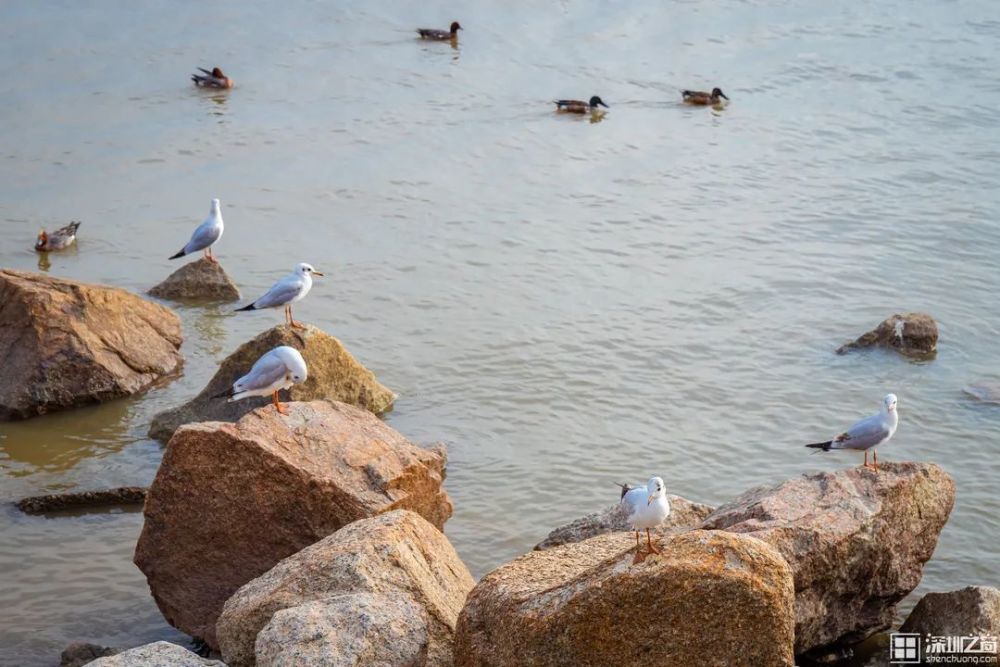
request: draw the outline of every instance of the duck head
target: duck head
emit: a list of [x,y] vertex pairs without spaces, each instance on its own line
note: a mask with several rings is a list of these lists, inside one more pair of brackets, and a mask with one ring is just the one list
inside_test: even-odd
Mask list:
[[599,106],[603,106],[605,108],[610,108],[603,101],[600,97],[595,95],[590,98],[589,102],[589,106],[595,109]]

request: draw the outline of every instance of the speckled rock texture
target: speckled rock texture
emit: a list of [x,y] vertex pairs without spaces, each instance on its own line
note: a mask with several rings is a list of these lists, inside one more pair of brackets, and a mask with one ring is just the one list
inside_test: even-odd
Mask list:
[[732,533],[695,530],[662,538],[662,554],[648,556],[642,563],[633,564],[634,540],[628,534],[614,533],[526,554],[486,575],[473,590],[459,618],[455,642],[455,667],[651,667],[776,667],[793,665],[794,599],[791,570],[777,551],[760,540]]
[[122,289],[86,284],[35,273],[5,269],[0,271],[0,421],[29,418],[58,410],[105,402],[144,391],[163,378],[179,371],[184,361],[179,351],[182,341],[180,319],[170,310]]
[[704,521],[702,528],[748,534],[767,542],[785,557],[795,575],[795,638],[797,654],[856,643],[876,632],[890,628],[898,603],[917,586],[955,502],[955,482],[938,465],[912,462],[881,463],[879,473],[861,467],[802,476],[771,487],[758,487],[720,507]]
[[309,401],[323,399],[355,405],[376,414],[388,411],[395,399],[395,394],[378,382],[374,374],[359,363],[337,339],[312,326],[300,331],[285,325],[281,325],[264,332],[241,346],[222,362],[219,369],[206,386],[197,396],[181,406],[161,412],[153,418],[149,432],[151,438],[168,441],[178,427],[184,424],[206,421],[235,422],[254,409],[267,405],[271,400],[267,397],[252,397],[232,402],[213,397],[230,388],[237,379],[247,373],[255,362],[267,352],[278,346],[287,345],[301,351],[308,368],[308,380],[283,392],[292,401]]
[[[358,660],[358,665],[401,665],[446,667],[452,664],[452,642],[456,621],[474,581],[443,533],[413,512],[399,510],[353,523],[282,561],[272,569],[240,588],[226,603],[218,622],[217,633],[225,662],[231,667],[246,667],[252,665],[301,664],[297,662],[277,662],[277,656],[316,656],[324,645],[335,646],[346,654],[382,655],[388,662]],[[372,606],[383,595],[400,604],[374,612]],[[379,645],[391,637],[396,645]],[[420,613],[411,613],[414,605]]]
[[256,409],[235,424],[212,422],[182,426],[169,442],[144,506],[145,522],[135,551],[135,562],[145,574],[155,600],[168,623],[216,648],[215,624],[224,603],[237,589],[286,558],[354,521],[398,509],[414,510],[440,529],[452,513],[452,503],[442,487],[447,456],[443,448],[423,449],[413,444],[369,412],[337,402],[287,403],[288,415],[279,415],[273,406]]
[[[553,530],[545,539],[534,547],[536,551],[588,539],[595,536],[615,532],[627,532],[632,529],[628,522],[629,510],[619,502],[598,512],[594,512]],[[668,494],[671,511],[668,517],[655,532],[659,536],[685,529],[698,527],[713,510],[710,506],[688,500],[679,496]]]
[[240,299],[240,293],[235,284],[220,264],[203,257],[195,261],[184,264],[166,279],[148,291],[151,296],[163,299],[175,300],[234,301]]
[[978,586],[971,586],[960,590],[942,593],[928,593],[919,602],[901,627],[900,632],[918,633],[923,635],[942,636],[973,636],[1000,637],[1000,590],[994,587]]
[[217,660],[205,659],[190,651],[178,645],[163,641],[159,641],[124,651],[108,657],[103,657],[89,663],[87,667],[227,667],[223,663]]
[[902,314],[895,314],[883,321],[874,329],[862,335],[854,341],[844,344],[837,350],[837,354],[843,354],[852,349],[864,348],[876,346],[894,349],[905,356],[917,359],[930,359],[936,354],[938,335],[938,327],[933,317],[924,313],[911,312]]

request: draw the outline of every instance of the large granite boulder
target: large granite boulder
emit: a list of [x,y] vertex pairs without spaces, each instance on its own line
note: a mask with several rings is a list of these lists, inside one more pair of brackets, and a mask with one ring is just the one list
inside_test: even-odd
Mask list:
[[182,341],[180,320],[172,311],[121,289],[87,284],[28,272],[0,269],[0,390],[0,421],[27,418],[58,410],[103,402],[141,392],[162,378],[179,370],[183,360],[178,350]]
[[287,325],[278,325],[241,346],[222,362],[219,369],[203,390],[195,397],[183,405],[160,413],[153,418],[149,433],[150,437],[166,442],[182,424],[206,421],[234,422],[254,409],[269,404],[269,397],[252,397],[232,402],[213,397],[230,388],[236,379],[247,373],[255,362],[267,352],[280,345],[292,346],[301,352],[308,368],[308,381],[288,389],[288,401],[308,401],[323,399],[352,404],[378,414],[390,409],[396,395],[377,381],[373,373],[360,364],[344,347],[339,340],[312,326],[307,326],[306,330],[296,330]]
[[240,299],[240,293],[235,284],[219,263],[211,261],[204,257],[183,265],[162,282],[150,289],[147,293],[157,298],[181,301],[188,300],[233,301]]
[[202,658],[196,654],[180,646],[164,641],[159,641],[127,650],[108,657],[103,657],[86,664],[90,667],[227,667],[221,661]]
[[144,507],[145,523],[136,548],[135,562],[146,575],[152,593],[168,623],[217,647],[214,625],[225,601],[242,585],[272,568],[276,563],[356,520],[399,509],[412,509],[440,529],[453,510],[443,486],[446,458],[443,448],[428,450],[417,447],[369,412],[345,404],[316,401],[286,404],[290,415],[282,416],[271,406],[257,409],[234,424],[214,422],[182,426],[168,444]]
[[422,607],[406,594],[379,595],[368,593],[357,593],[337,596],[278,610],[257,636],[254,645],[256,667],[354,667],[359,665],[385,667],[415,667],[428,664],[428,620]]
[[894,349],[905,356],[917,359],[929,359],[936,353],[938,337],[938,327],[933,317],[924,313],[911,312],[902,314],[895,314],[881,322],[876,328],[864,334],[855,340],[843,345],[837,350],[837,354],[843,354],[852,349],[876,346]]
[[861,467],[830,473],[806,475],[772,486],[755,488],[719,508],[703,522],[703,528],[748,534],[767,542],[785,557],[794,574],[796,626],[795,631],[796,653],[819,652],[859,641],[891,626],[898,602],[916,587],[954,505],[955,484],[938,465],[908,462],[883,463],[877,473]]
[[[970,586],[960,590],[942,593],[928,593],[918,603],[899,630],[904,633],[915,633],[940,637],[966,636],[1000,638],[1000,590],[994,587],[978,586]],[[997,655],[997,646],[994,645],[993,655]]]
[[689,667],[693,665],[729,667],[793,666],[794,597],[791,571],[779,552],[762,541],[738,534],[695,530],[662,538],[662,554],[649,556],[641,564],[633,565],[634,540],[626,534],[614,533],[550,549],[528,553],[486,575],[473,590],[459,618],[454,654],[456,667],[520,667],[524,666],[621,667]]
[[[399,510],[353,523],[282,561],[267,572],[240,588],[226,603],[217,625],[217,634],[224,659],[230,667],[294,665],[313,667],[330,664],[414,667],[451,665],[453,635],[456,621],[474,581],[445,536],[416,513]],[[342,662],[323,662],[336,654]]]
[[[551,531],[545,539],[534,547],[536,551],[569,543],[582,541],[598,535],[616,532],[627,532],[632,529],[628,522],[629,510],[619,502],[600,511],[589,514]],[[661,537],[667,533],[698,527],[714,508],[700,503],[696,503],[679,496],[668,494],[671,511],[667,519],[654,532]]]

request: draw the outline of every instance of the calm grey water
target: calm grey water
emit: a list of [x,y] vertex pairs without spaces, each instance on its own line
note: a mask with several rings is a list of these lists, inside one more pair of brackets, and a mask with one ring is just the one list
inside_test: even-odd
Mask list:
[[[0,266],[36,270],[32,242],[38,229],[82,219],[78,250],[51,256],[50,274],[144,291],[178,266],[167,261],[220,197],[228,230],[216,253],[249,298],[304,260],[327,272],[295,315],[336,335],[401,398],[386,421],[416,442],[446,441],[451,455],[447,486],[457,509],[446,531],[477,577],[528,549],[554,526],[616,500],[615,481],[662,475],[672,492],[717,504],[753,485],[858,463],[852,455],[809,456],[802,447],[875,410],[888,390],[900,396],[901,427],[883,457],[938,462],[957,480],[958,502],[919,591],[1000,582],[997,553],[1000,411],[962,395],[967,382],[1000,376],[995,259],[999,250],[1000,8],[990,0],[852,3],[709,0],[702,2],[473,2],[456,15],[453,2],[397,3],[259,2],[40,3],[9,0],[0,5]],[[52,518],[24,517],[8,506],[0,510],[0,664],[49,665],[73,638],[120,645],[181,636],[165,626],[131,557],[142,515],[134,513]],[[233,315],[230,307],[178,307],[185,331],[185,376],[140,398],[0,427],[0,498],[150,482],[163,450],[144,434],[153,413],[193,396],[235,346],[281,320],[281,312]],[[938,359],[920,365],[880,351],[837,357],[831,350],[895,311],[932,312],[942,328]],[[550,99],[600,94],[612,107],[602,122],[555,116]],[[220,94],[198,91],[186,79],[194,66],[219,64],[236,79],[237,89]],[[734,101],[722,112],[678,105],[680,88],[721,86]],[[410,28],[446,25],[455,18],[465,26],[458,48],[415,41]]]

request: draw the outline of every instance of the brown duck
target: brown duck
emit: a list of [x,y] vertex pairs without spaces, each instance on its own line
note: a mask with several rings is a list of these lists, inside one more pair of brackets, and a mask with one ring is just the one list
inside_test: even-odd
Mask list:
[[696,105],[709,105],[714,106],[720,104],[722,99],[729,101],[729,99],[720,88],[716,87],[710,93],[702,91],[696,91],[686,90],[682,91],[682,98],[685,103]]
[[557,107],[557,111],[564,112],[582,114],[599,111],[598,107],[602,106],[605,108],[609,108],[601,99],[599,96],[592,96],[588,102],[577,100],[560,100],[554,101]]
[[39,233],[34,247],[37,252],[46,252],[62,250],[73,244],[76,238],[76,233],[81,223],[78,221],[73,221],[67,225],[50,233],[42,229]]
[[211,70],[199,67],[200,74],[192,74],[192,80],[196,86],[203,87],[208,87],[224,89],[228,89],[233,87],[234,83],[232,79],[223,73],[220,67],[215,67]]
[[457,31],[463,29],[457,21],[453,21],[448,31],[435,29],[424,28],[416,29],[421,39],[425,39],[439,41],[447,41],[457,39]]

